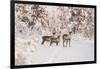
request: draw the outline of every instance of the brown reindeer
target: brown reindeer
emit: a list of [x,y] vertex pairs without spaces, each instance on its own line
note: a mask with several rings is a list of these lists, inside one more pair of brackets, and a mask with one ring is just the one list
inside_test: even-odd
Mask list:
[[69,47],[70,47],[71,35],[72,32],[69,32],[69,34],[65,34],[62,36],[63,40],[63,47],[65,47],[65,44],[64,44],[66,41],[66,48],[69,41]]
[[42,36],[42,43],[40,44],[44,44],[45,41],[51,41],[51,37],[53,36]]
[[42,36],[42,43],[40,44],[44,44],[45,41],[49,41],[50,42],[50,46],[53,44],[51,43],[56,43],[57,46],[60,40],[60,35],[55,37],[54,33],[53,36]]

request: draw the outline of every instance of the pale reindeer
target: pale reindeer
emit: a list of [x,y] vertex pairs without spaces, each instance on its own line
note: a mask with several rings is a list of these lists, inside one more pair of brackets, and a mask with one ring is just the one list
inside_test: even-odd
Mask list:
[[[70,47],[71,37],[71,33],[73,32],[69,32],[69,34],[64,34],[62,35],[63,43],[63,47],[66,47],[67,47],[68,42],[69,43],[69,47]],[[66,46],[65,46],[65,42],[66,42]]]
[[56,37],[52,36],[51,39],[50,45],[51,47],[52,43],[56,43],[57,46],[60,41],[60,35],[57,36]]
[[[63,43],[63,47],[67,47],[67,46],[69,42],[69,46],[70,48],[71,39],[71,35],[73,31],[72,28],[73,28],[73,24],[68,24],[67,29],[63,29],[62,32],[62,37]],[[65,44],[66,42],[66,46]]]

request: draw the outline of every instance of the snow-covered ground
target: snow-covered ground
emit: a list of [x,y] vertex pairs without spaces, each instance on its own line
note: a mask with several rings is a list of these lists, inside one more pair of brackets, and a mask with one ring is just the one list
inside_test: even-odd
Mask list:
[[85,39],[81,38],[81,35],[77,34],[74,35],[70,38],[72,38],[71,43],[71,47],[67,46],[67,48],[65,47],[63,47],[62,42],[61,40],[60,42],[57,47],[56,44],[52,44],[52,46],[48,45],[51,43],[47,42],[46,42],[42,45],[41,46],[42,39],[41,41],[41,36],[36,35],[33,37],[38,37],[35,39],[27,39],[17,38],[16,36],[16,46],[15,50],[16,54],[15,53],[16,59],[16,65],[23,65],[27,64],[25,65],[32,64],[40,64],[55,63],[69,62],[73,62],[88,61],[93,61],[94,59],[94,41],[92,40]]

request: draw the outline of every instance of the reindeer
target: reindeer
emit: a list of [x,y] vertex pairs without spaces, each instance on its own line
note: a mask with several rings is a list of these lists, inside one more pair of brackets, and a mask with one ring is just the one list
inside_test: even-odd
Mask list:
[[42,36],[42,43],[40,44],[44,44],[45,41],[51,41],[51,37],[53,36]]
[[64,44],[66,41],[66,48],[69,41],[69,47],[70,47],[71,35],[72,32],[69,32],[69,34],[65,34],[62,36],[63,42],[63,47],[65,47],[65,44]]
[[44,44],[45,41],[49,41],[50,42],[50,46],[53,44],[51,43],[56,43],[57,46],[60,40],[60,35],[56,36],[55,35],[54,33],[52,36],[42,36],[42,40],[43,40],[41,44]]
[[60,35],[57,36],[56,37],[52,36],[51,39],[50,45],[51,47],[52,43],[56,43],[57,46],[60,40]]

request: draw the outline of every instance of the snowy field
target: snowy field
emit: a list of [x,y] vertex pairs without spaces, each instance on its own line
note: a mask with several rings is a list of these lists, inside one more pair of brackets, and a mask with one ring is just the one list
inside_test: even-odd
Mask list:
[[16,49],[15,47],[16,52],[20,55],[18,56],[17,54],[16,58],[21,59],[19,60],[20,61],[16,60],[16,65],[22,65],[20,64],[24,65],[27,64],[25,65],[30,64],[40,64],[55,63],[69,62],[73,62],[88,61],[93,61],[94,59],[94,44],[93,40],[83,39],[79,37],[81,35],[76,34],[78,35],[73,35],[72,38],[71,43],[71,47],[67,46],[67,49],[65,46],[64,48],[61,41],[58,45],[57,47],[55,43],[54,44],[53,43],[51,47],[49,44],[51,43],[47,42],[45,42],[42,46],[41,44],[42,40],[40,38],[42,37],[34,36],[37,37],[37,40],[34,41],[33,39],[29,40],[31,39],[26,39],[16,38]]

